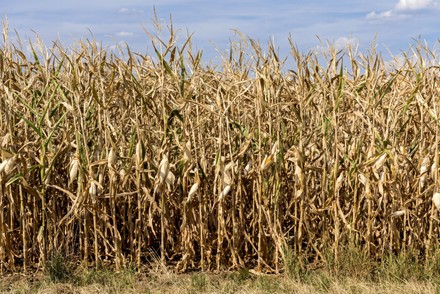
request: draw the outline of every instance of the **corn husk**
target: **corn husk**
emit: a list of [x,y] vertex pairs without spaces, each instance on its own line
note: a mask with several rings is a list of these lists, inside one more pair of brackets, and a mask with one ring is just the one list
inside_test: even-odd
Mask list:
[[436,162],[435,159],[431,167],[430,171],[430,175],[431,179],[434,179],[436,171],[437,171],[438,167]]
[[435,192],[432,198],[432,201],[434,204],[436,208],[440,210],[440,193],[436,192],[436,194]]
[[400,211],[396,211],[392,213],[392,216],[395,217],[403,216],[405,214],[405,210],[398,210]]
[[74,111],[73,105],[72,107],[69,103],[65,102],[61,102],[60,104],[61,104],[65,107],[67,111],[73,113]]
[[191,158],[191,142],[189,139],[183,148],[183,158],[185,162],[190,160]]
[[381,173],[379,181],[377,182],[379,194],[382,196],[384,196],[385,191],[384,189],[384,185],[386,178],[386,173],[385,171],[381,171],[383,172]]
[[279,150],[279,141],[277,140],[273,146],[271,150],[271,155],[275,155]]
[[272,154],[268,155],[270,156],[265,156],[262,162],[261,167],[260,166],[261,171],[264,171],[268,169],[274,162],[274,155]]
[[230,173],[225,171],[223,174],[223,185],[231,185],[232,183],[232,178],[230,174]]
[[424,175],[428,170],[429,164],[430,166],[430,161],[429,157],[425,157],[422,162],[420,169],[420,175]]
[[46,168],[45,171],[45,178],[44,183],[45,185],[49,185],[51,180],[51,173],[49,168]]
[[143,160],[142,143],[142,141],[139,141],[136,145],[136,162],[139,167],[142,164]]
[[77,179],[79,167],[79,160],[76,158],[75,158],[71,161],[69,171],[69,184],[71,184]]
[[335,186],[335,190],[337,193],[341,189],[344,179],[344,172],[342,171],[336,181]]
[[116,154],[113,148],[111,148],[108,155],[108,167],[110,168],[114,168],[114,167],[116,163]]
[[169,170],[169,161],[167,155],[164,155],[159,165],[159,173],[160,183],[163,184],[167,181]]
[[8,163],[9,159],[4,160],[2,163],[1,161],[0,168],[0,173],[2,173],[5,169],[5,168]]
[[219,201],[221,201],[225,198],[224,197],[228,195],[231,189],[231,186],[229,185],[227,185],[220,194],[219,197]]
[[176,178],[174,174],[172,173],[174,172],[168,171],[167,177],[166,179],[166,183],[170,191],[173,186],[176,180]]
[[199,187],[199,183],[197,182],[193,184],[188,194],[187,201],[188,202],[190,202],[193,196],[196,194]]
[[380,178],[379,173],[380,170],[383,166],[385,162],[387,157],[387,153],[385,153],[379,157],[376,161],[373,166],[373,173],[378,180]]
[[247,175],[250,173],[252,166],[252,162],[253,161],[249,160],[244,169],[244,174]]
[[9,145],[12,141],[12,137],[10,133],[8,132],[3,138],[2,140],[1,147],[5,147]]
[[427,176],[428,169],[430,165],[430,161],[429,157],[425,157],[422,162],[420,169],[420,179],[419,183],[421,189],[422,188],[426,185],[425,184]]
[[89,188],[89,195],[93,197],[95,197],[97,194],[97,186],[95,182],[93,180]]
[[368,180],[367,179],[364,174],[359,174],[358,177],[359,177],[359,181],[365,186],[366,186]]
[[14,156],[8,159],[6,164],[4,168],[4,171],[7,177],[9,175],[12,173],[16,166],[17,155],[14,155]]
[[232,161],[230,162],[226,165],[224,169],[225,171],[226,172],[232,170],[234,170],[235,172],[234,166],[235,168],[235,163]]

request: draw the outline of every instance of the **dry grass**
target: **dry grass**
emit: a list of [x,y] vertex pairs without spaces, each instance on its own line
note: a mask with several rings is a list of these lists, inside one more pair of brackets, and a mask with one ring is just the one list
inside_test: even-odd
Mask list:
[[205,273],[185,274],[159,273],[146,275],[141,275],[130,272],[124,272],[117,274],[109,272],[86,272],[82,279],[74,282],[55,283],[42,276],[29,277],[25,278],[16,275],[6,278],[0,278],[0,294],[13,293],[109,293],[215,293],[296,293],[300,294],[317,293],[360,293],[376,293],[380,294],[393,293],[418,293],[422,294],[438,293],[439,285],[429,281],[418,281],[396,282],[386,281],[379,283],[350,278],[341,279],[323,274],[310,276],[308,282],[300,282],[281,275],[273,276],[258,276],[250,274],[245,275],[238,273],[209,274]]
[[117,271],[130,265],[139,268],[151,259],[151,252],[157,252],[163,264],[182,272],[192,268],[205,271],[250,268],[270,273],[284,271],[291,257],[300,267],[330,265],[337,271],[341,262],[341,255],[348,246],[354,246],[369,260],[380,262],[390,255],[412,251],[413,260],[438,270],[438,258],[432,258],[439,245],[439,227],[438,210],[432,202],[433,193],[438,192],[438,166],[440,69],[432,49],[417,43],[405,56],[404,62],[394,66],[387,64],[373,48],[367,55],[349,48],[337,52],[331,45],[322,55],[313,52],[303,55],[291,41],[291,54],[287,60],[280,59],[271,43],[264,52],[258,43],[239,35],[220,65],[202,65],[202,52],[193,52],[190,38],[179,42],[171,25],[166,42],[152,35],[152,55],[140,55],[124,49],[117,55],[107,52],[93,41],[86,40],[71,48],[64,48],[56,41],[51,48],[32,43],[32,57],[27,56],[20,42],[10,43],[5,25],[3,45],[0,49],[0,140],[1,147],[0,198],[0,270],[4,272],[42,268],[54,254],[59,253],[89,265],[114,264]]

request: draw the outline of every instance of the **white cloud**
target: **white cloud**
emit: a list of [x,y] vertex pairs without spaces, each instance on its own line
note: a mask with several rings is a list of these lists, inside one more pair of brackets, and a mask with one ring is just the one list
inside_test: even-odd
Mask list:
[[[392,55],[390,59],[385,60],[385,65],[388,70],[394,70],[398,69],[399,70],[410,67],[410,68],[419,67],[416,65],[420,64],[421,59],[417,51],[412,50],[405,53],[400,53],[396,55]],[[438,67],[440,64],[440,53],[436,47],[429,47],[426,43],[424,46],[429,49],[431,53],[429,57],[423,57],[424,66],[427,68],[434,67]],[[435,71],[435,68],[431,69]],[[424,49],[421,53],[423,54]]]
[[350,49],[354,50],[354,52],[358,51],[360,44],[359,38],[351,36],[349,37],[339,37],[335,40],[326,40],[326,42],[319,45],[313,46],[310,50],[317,54],[325,54],[329,52],[329,48],[333,48],[336,50],[346,50],[350,48]]
[[335,42],[335,46],[337,49],[341,49],[350,47],[355,48],[359,46],[359,42],[358,38],[352,37],[339,37]]
[[389,19],[395,16],[395,15],[392,10],[387,10],[389,11],[385,11],[377,13],[374,11],[371,12],[367,14],[366,19],[369,20],[378,20]]
[[129,14],[130,10],[131,9],[127,8],[123,7],[125,8],[120,8],[118,11],[119,13],[124,14]]
[[116,36],[121,37],[129,37],[134,35],[134,33],[132,32],[127,32],[124,31],[116,33]]
[[118,8],[118,13],[126,15],[141,14],[144,12],[143,10],[135,8],[131,8],[123,7],[119,9]]
[[429,0],[399,0],[399,1],[396,6],[397,11],[398,10],[417,10],[429,8],[436,5],[435,1]]
[[432,0],[399,0],[393,9],[376,13],[376,11],[373,11],[367,14],[366,17],[367,20],[377,21],[382,20],[397,20],[406,19],[410,17],[409,13],[408,15],[403,13],[406,12],[426,9],[431,8],[438,8],[440,7],[438,3]]
[[[172,15],[174,28],[179,30],[180,40],[184,39],[187,29],[193,36],[193,46],[204,51],[204,59],[218,55],[213,46],[222,50],[228,47],[233,34],[229,28],[235,28],[264,44],[269,36],[274,34],[282,56],[289,54],[290,48],[287,38],[290,32],[294,42],[302,50],[308,51],[320,42],[314,36],[318,36],[324,40],[332,40],[333,45],[342,46],[350,43],[350,33],[359,39],[361,46],[368,43],[379,30],[378,43],[388,45],[393,53],[407,47],[411,38],[420,34],[431,42],[437,42],[439,24],[438,11],[424,10],[409,10],[410,7],[421,7],[420,3],[416,5],[411,2],[398,0],[380,1],[285,1],[274,6],[270,1],[258,1],[244,0],[240,1],[166,0],[157,1],[147,0],[98,0],[94,1],[86,0],[66,1],[44,0],[36,1],[24,0],[20,1],[0,1],[0,15],[8,14],[11,36],[16,28],[23,40],[34,39],[34,30],[50,45],[53,40],[60,39],[66,47],[80,39],[91,38],[90,30],[97,39],[105,45],[112,45],[120,40],[125,40],[133,51],[151,52],[151,43],[143,27],[152,33],[156,32],[152,24],[153,6],[156,2],[157,16],[164,19],[164,25],[168,24],[169,16]],[[438,0],[423,0],[424,5],[430,4],[433,8]],[[404,15],[413,21],[404,21]],[[397,25],[389,25],[396,21]]]

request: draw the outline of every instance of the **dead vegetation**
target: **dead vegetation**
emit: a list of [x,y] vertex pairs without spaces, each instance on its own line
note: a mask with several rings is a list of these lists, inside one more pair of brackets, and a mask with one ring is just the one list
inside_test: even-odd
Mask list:
[[171,25],[167,42],[152,34],[151,55],[136,54],[127,48],[116,54],[108,52],[93,40],[81,41],[76,47],[64,48],[57,41],[49,48],[32,43],[30,57],[19,42],[9,42],[7,28],[4,24],[3,44],[0,50],[0,140],[1,147],[0,186],[0,268],[2,272],[43,266],[53,253],[73,256],[87,265],[112,264],[119,270],[130,264],[140,268],[156,251],[164,265],[172,266],[178,271],[200,269],[204,271],[246,268],[267,272],[284,271],[291,258],[301,265],[319,266],[331,262],[338,268],[341,253],[349,246],[357,247],[364,257],[378,261],[391,254],[412,252],[415,260],[434,266],[433,250],[439,246],[438,198],[432,196],[438,193],[440,68],[434,52],[420,43],[410,49],[399,64],[385,63],[378,52],[361,53],[350,47],[339,51],[329,45],[327,52],[302,54],[291,40],[291,55],[284,61],[270,42],[264,51],[259,43],[239,35],[220,65],[203,66],[201,52],[193,52],[190,38],[179,42]]

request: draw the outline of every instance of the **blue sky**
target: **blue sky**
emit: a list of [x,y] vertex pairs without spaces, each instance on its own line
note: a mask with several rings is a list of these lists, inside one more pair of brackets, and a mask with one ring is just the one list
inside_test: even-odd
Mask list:
[[77,0],[73,1],[63,0],[16,0],[12,1],[0,0],[0,14],[3,19],[7,16],[11,35],[17,30],[23,40],[34,37],[34,30],[49,46],[53,40],[60,39],[63,45],[68,46],[82,38],[91,38],[90,30],[96,39],[108,47],[123,42],[128,43],[132,51],[144,53],[151,48],[151,43],[144,29],[154,33],[152,23],[154,6],[158,16],[166,24],[172,14],[174,28],[180,29],[183,36],[188,32],[193,33],[194,47],[205,50],[205,57],[212,58],[217,55],[215,49],[225,50],[234,34],[233,29],[239,30],[250,37],[264,43],[269,39],[274,41],[283,57],[289,52],[288,37],[290,33],[293,40],[304,53],[319,46],[318,35],[321,40],[328,40],[341,47],[348,43],[359,46],[361,50],[369,47],[376,34],[379,49],[385,53],[389,50],[394,54],[407,50],[410,44],[414,44],[413,38],[420,37],[432,46],[439,45],[440,31],[440,0],[394,0],[372,1],[363,0],[319,1],[312,0],[282,1],[255,1],[243,0],[208,1],[196,0],[188,1],[166,0],[159,1],[137,0]]

